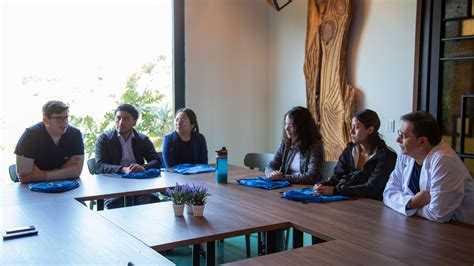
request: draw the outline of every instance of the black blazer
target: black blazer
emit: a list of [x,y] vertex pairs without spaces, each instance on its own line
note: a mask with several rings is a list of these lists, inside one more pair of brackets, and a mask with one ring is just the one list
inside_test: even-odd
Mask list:
[[[116,130],[111,130],[101,135],[96,142],[96,150],[95,155],[96,165],[96,174],[116,173],[120,173],[122,167],[120,163],[122,156],[122,147]],[[143,165],[145,169],[156,168],[160,168],[161,164],[161,160],[158,154],[155,150],[154,145],[146,135],[137,132],[136,130],[132,129],[135,137],[132,140],[132,147],[135,158],[138,164]],[[145,164],[144,158],[148,162]]]

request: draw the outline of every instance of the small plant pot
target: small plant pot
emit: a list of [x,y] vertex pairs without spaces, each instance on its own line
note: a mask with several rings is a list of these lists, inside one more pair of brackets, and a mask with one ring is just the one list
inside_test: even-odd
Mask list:
[[193,205],[189,203],[187,203],[186,206],[186,210],[188,214],[193,214]]
[[173,204],[173,208],[175,216],[183,216],[184,208],[184,204],[179,205],[175,204]]
[[194,216],[198,217],[202,217],[204,212],[204,209],[205,205],[192,205],[193,209]]

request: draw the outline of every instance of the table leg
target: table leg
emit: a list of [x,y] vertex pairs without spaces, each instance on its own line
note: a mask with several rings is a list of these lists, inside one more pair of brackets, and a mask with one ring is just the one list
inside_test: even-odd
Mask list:
[[192,250],[192,265],[195,266],[199,266],[200,264],[200,244],[194,244]]
[[266,245],[265,243],[266,249],[266,254],[276,253],[276,248],[277,234],[276,230],[266,231]]
[[207,242],[206,260],[206,264],[209,266],[214,266],[215,264],[215,241],[209,241],[211,242]]
[[293,228],[293,249],[303,247],[303,232]]
[[104,210],[104,199],[98,199],[97,202],[97,211],[101,211]]
[[132,206],[134,205],[133,198],[133,196],[127,196],[123,198],[125,199],[124,200],[125,204],[124,205],[125,207]]

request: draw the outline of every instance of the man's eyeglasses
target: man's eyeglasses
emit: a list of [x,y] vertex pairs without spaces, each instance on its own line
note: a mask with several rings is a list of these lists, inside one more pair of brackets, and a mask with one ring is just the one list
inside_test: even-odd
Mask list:
[[67,115],[69,116],[52,116],[48,118],[55,120],[60,123],[66,122],[70,121],[68,120],[71,119],[71,116]]
[[397,133],[400,138],[405,139],[408,137],[407,135],[400,130],[397,130]]

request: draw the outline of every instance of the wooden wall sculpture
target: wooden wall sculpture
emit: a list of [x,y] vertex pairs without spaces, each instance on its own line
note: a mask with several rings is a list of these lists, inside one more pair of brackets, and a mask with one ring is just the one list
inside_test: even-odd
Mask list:
[[347,83],[346,72],[346,48],[351,17],[351,9],[350,0],[308,0],[308,10],[306,44],[304,71],[306,80],[307,106],[319,124],[324,143],[326,160],[337,160],[350,138],[351,116],[355,110],[355,89]]

